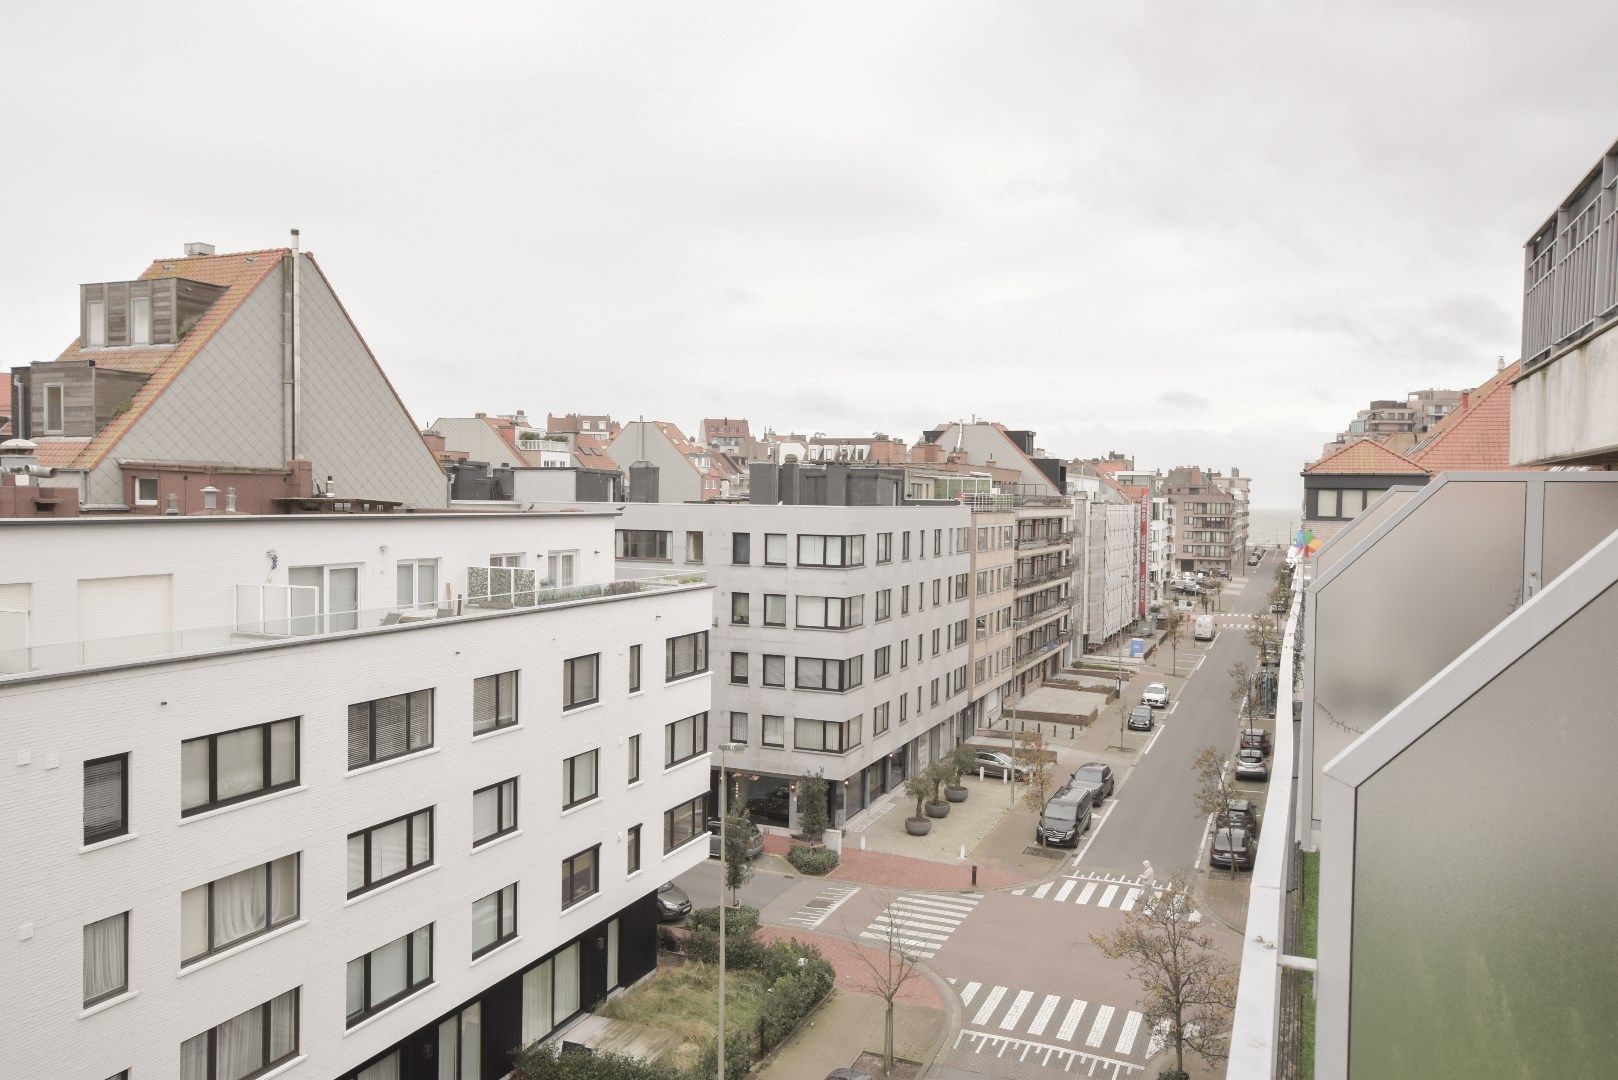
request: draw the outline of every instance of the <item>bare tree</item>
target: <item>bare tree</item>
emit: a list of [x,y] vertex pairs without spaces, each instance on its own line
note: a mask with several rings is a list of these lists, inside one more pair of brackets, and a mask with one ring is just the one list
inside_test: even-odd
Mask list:
[[908,935],[909,923],[904,914],[890,904],[883,909],[881,927],[879,931],[881,955],[873,959],[865,948],[856,948],[854,952],[866,973],[855,978],[855,986],[883,999],[885,1008],[884,1075],[891,1075],[894,1063],[894,1002],[906,983],[920,974],[919,961],[907,948],[911,943]]
[[1252,705],[1255,687],[1255,679],[1252,671],[1244,663],[1236,662],[1227,670],[1232,682],[1230,697],[1233,702],[1241,706],[1244,728],[1250,726]]
[[1247,639],[1249,643],[1261,651],[1261,658],[1264,649],[1270,645],[1278,645],[1280,640],[1280,631],[1274,619],[1267,615],[1261,614],[1255,617],[1247,632]]
[[[1236,793],[1228,774],[1226,759],[1216,746],[1211,745],[1204,748],[1193,762],[1192,769],[1198,783],[1195,798],[1199,813],[1215,815],[1214,821],[1215,827],[1213,834],[1217,840],[1219,824],[1218,816],[1228,809]],[[1230,874],[1234,878],[1236,871],[1233,859],[1230,868]]]
[[1183,635],[1184,621],[1184,613],[1176,606],[1169,609],[1165,617],[1166,630],[1167,636],[1171,644],[1171,650],[1174,662],[1175,674],[1178,674],[1177,661],[1177,646]]
[[1051,772],[1052,756],[1047,753],[1042,734],[1023,731],[1017,735],[1014,756],[1015,763],[1027,769],[1023,798],[1026,805],[1036,810],[1042,809],[1045,805],[1052,782]]
[[748,851],[754,827],[744,805],[732,807],[725,826],[726,834],[724,843],[723,862],[724,887],[730,891],[732,909],[739,906],[738,892],[753,878],[753,869]]
[[1177,1073],[1184,1075],[1184,1051],[1190,1050],[1214,1065],[1228,1054],[1228,1030],[1236,999],[1237,973],[1234,964],[1216,951],[1212,937],[1200,926],[1188,898],[1188,881],[1178,874],[1163,892],[1155,893],[1144,906],[1124,916],[1123,925],[1108,934],[1091,935],[1090,940],[1109,959],[1127,959],[1133,963],[1133,975],[1142,987],[1141,1011],[1147,1024],[1157,1027],[1167,1022],[1167,1040],[1174,1048]]

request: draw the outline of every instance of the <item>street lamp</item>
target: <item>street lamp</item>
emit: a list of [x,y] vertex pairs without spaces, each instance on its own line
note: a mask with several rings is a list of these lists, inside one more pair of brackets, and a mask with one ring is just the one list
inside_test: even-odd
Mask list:
[[721,872],[718,930],[719,943],[718,996],[717,1079],[725,1079],[726,1030],[725,1023],[726,989],[725,985],[726,965],[726,907],[723,894],[729,857],[727,838],[728,798],[728,778],[725,766],[725,753],[743,749],[743,744],[734,742],[720,742],[717,746],[720,780],[719,812],[721,845],[720,850]]

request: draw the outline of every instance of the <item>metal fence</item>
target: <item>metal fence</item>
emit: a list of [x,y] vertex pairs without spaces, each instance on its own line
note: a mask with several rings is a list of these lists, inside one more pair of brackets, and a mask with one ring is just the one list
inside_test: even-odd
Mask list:
[[1604,172],[1599,169],[1527,246],[1525,269],[1522,356],[1525,370],[1611,319],[1618,304],[1618,174],[1609,153]]

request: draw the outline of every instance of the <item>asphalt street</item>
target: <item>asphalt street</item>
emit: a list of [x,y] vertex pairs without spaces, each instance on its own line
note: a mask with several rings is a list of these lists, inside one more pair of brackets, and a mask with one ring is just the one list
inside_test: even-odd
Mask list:
[[[1081,869],[1140,874],[1143,860],[1149,860],[1159,881],[1193,866],[1202,846],[1207,817],[1196,806],[1193,761],[1205,746],[1214,745],[1233,754],[1238,730],[1227,671],[1237,661],[1256,666],[1256,649],[1248,643],[1244,629],[1221,629],[1212,643],[1195,646],[1201,653],[1200,665],[1179,690],[1172,715],[1159,714],[1162,730],[1119,791],[1114,808],[1077,863]],[[1272,547],[1259,566],[1253,567],[1240,594],[1223,596],[1221,605],[1227,613],[1245,614],[1267,613],[1267,596],[1283,559],[1283,551]],[[1188,628],[1180,649],[1182,668],[1187,657]]]

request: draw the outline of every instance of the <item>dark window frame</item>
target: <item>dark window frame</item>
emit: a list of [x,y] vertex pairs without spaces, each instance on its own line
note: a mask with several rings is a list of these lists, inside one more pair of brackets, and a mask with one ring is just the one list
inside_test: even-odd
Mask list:
[[[666,650],[666,682],[673,682],[707,673],[709,661],[709,639],[707,630],[667,638],[665,642]],[[680,671],[675,667],[676,643],[688,639],[693,639],[693,668],[689,671]]]
[[[664,811],[664,854],[668,855],[693,842],[698,838],[708,836],[707,795],[698,795]],[[688,818],[691,834],[676,843],[674,827],[677,822],[685,824]]]
[[[591,653],[565,659],[563,663],[563,698],[562,711],[567,711],[598,703],[600,699],[600,653]],[[586,699],[570,700],[570,696],[577,691],[574,685],[576,678],[574,665],[581,661],[589,661],[593,667],[592,683],[594,695]]]
[[89,927],[115,919],[123,919],[123,948],[122,969],[123,979],[119,986],[82,1002],[83,1008],[89,1008],[101,1003],[115,999],[129,993],[130,989],[130,909],[83,924],[80,936],[82,950],[84,946],[84,933]]
[[739,650],[730,652],[730,670],[729,681],[731,685],[748,685],[750,678],[750,662],[748,653]]
[[[349,757],[348,772],[374,765],[396,760],[432,749],[435,744],[436,688],[429,687],[398,694],[392,694],[362,702],[351,703],[349,707]],[[403,699],[405,703],[405,750],[382,757],[376,757],[378,704],[395,699]],[[364,706],[368,713],[367,727],[366,760],[356,763],[354,756],[353,735],[353,710]],[[414,746],[417,719],[414,700],[419,694],[425,694],[427,740],[422,746]]]
[[[257,724],[246,725],[181,741],[182,751],[182,800],[183,796],[183,767],[184,745],[203,740],[208,740],[208,801],[190,808],[181,807],[182,818],[260,798],[274,792],[298,787],[301,783],[301,715]],[[256,728],[262,730],[263,746],[262,752],[264,786],[253,791],[222,799],[218,797],[218,741],[220,737]],[[274,768],[271,730],[276,724],[293,723],[293,778],[278,785],[271,783]]]
[[[301,1053],[301,987],[295,987],[289,991],[276,995],[267,1001],[235,1015],[199,1034],[208,1036],[207,1053],[208,1075],[210,1079],[217,1075],[218,1033],[220,1027],[239,1016],[251,1012],[264,1011],[259,1024],[262,1035],[261,1055],[265,1063],[255,1070],[244,1075],[240,1080],[252,1080],[267,1073],[296,1058]],[[274,1002],[287,994],[292,994],[292,1016],[291,1047],[285,1057],[270,1060]]]
[[[564,759],[562,763],[563,769],[563,811],[594,801],[600,797],[600,748],[592,748]],[[575,798],[576,774],[575,763],[586,757],[592,758],[592,790],[590,794]]]
[[642,825],[638,823],[627,829],[626,876],[638,873],[642,867],[641,839],[642,835]]
[[[786,718],[784,714],[762,714],[761,721],[760,745],[765,747],[784,748],[786,743]],[[768,737],[769,726],[767,722],[771,718],[781,720],[781,737],[779,741],[770,741]]]
[[732,565],[750,565],[750,547],[751,533],[733,533],[732,538]]
[[[820,693],[846,693],[863,686],[863,654],[843,659],[798,656],[794,658],[794,689]],[[806,665],[819,664],[821,673],[821,686],[805,685],[802,674]],[[826,674],[831,671],[837,671],[839,686],[826,686]]]
[[642,653],[640,643],[629,646],[629,669],[628,692],[632,694],[640,692],[642,688]]
[[[749,592],[736,591],[731,594],[731,612],[730,621],[731,625],[749,625],[751,608]],[[738,600],[740,604],[740,612],[738,618]]]
[[[512,777],[473,791],[474,808],[474,831],[476,827],[476,816],[475,809],[477,796],[491,790],[496,790],[496,831],[480,837],[474,832],[472,847],[476,848],[503,836],[516,832],[520,828],[519,807],[519,777]],[[511,810],[511,826],[502,825],[508,800]],[[507,788],[509,784],[510,791],[508,799]]]
[[[345,1015],[345,1028],[351,1029],[364,1020],[433,985],[436,942],[435,923],[430,923],[384,944],[349,962],[363,961],[363,994],[367,1003],[359,1013]],[[402,991],[380,1002],[370,1002],[371,986],[371,958],[375,953],[399,940],[406,941],[406,984]],[[425,978],[417,981],[414,974],[415,958],[414,936],[423,930],[427,931],[427,972]]]
[[[708,729],[709,711],[703,711],[665,724],[665,769],[672,768],[708,753]],[[692,725],[692,752],[678,759],[674,758],[675,728],[689,721]]]
[[249,870],[262,866],[265,872],[265,909],[266,923],[263,928],[223,943],[215,943],[214,887],[221,879],[217,878],[204,883],[208,891],[207,918],[208,948],[203,952],[189,958],[182,955],[181,969],[222,952],[237,947],[301,919],[301,890],[302,880],[301,851],[289,854],[297,859],[294,887],[294,910],[289,917],[279,922],[273,921],[274,903],[274,865],[280,858],[242,869]]
[[629,765],[628,784],[632,785],[639,782],[641,778],[641,736],[638,732],[628,737]]
[[81,794],[88,795],[88,772],[93,767],[115,763],[119,765],[120,804],[118,825],[114,828],[105,828],[93,833],[86,819],[84,822],[83,845],[88,846],[126,835],[130,832],[129,811],[130,753],[125,752],[84,761]]
[[[671,561],[669,553],[672,532],[668,530],[637,530],[615,529],[615,554],[617,558],[635,561]],[[647,537],[657,537],[650,543],[650,548],[655,554],[644,554],[645,541]],[[628,539],[632,536],[636,539],[633,543]]]
[[[473,734],[479,735],[519,725],[520,677],[520,668],[479,677],[474,680],[474,700]],[[495,694],[494,722],[480,729],[478,725],[480,721],[476,714],[476,685],[486,679],[494,679]],[[506,676],[510,676],[510,719],[502,722],[501,718],[503,701],[502,682]]]
[[[601,886],[600,844],[596,844],[563,859],[561,884],[562,890],[562,910],[566,910],[600,892]],[[575,863],[587,856],[591,858],[591,870],[588,891],[578,892],[576,884],[577,867]]]
[[[480,947],[474,947],[472,954],[473,960],[516,938],[518,922],[518,882],[513,882],[479,898],[474,903],[485,900],[492,896],[496,897],[497,918],[496,927],[496,937],[490,942]],[[505,925],[506,908],[503,895],[509,888],[512,896],[510,908],[511,921],[509,929]]]
[[[358,897],[385,885],[422,871],[436,864],[436,804],[407,813],[347,835],[346,839],[363,836],[365,882],[359,888],[346,893],[346,898]],[[372,833],[401,821],[406,822],[406,837],[405,842],[406,864],[405,869],[372,881]],[[427,859],[420,863],[413,863],[415,843],[415,818],[422,813],[428,814]]]

